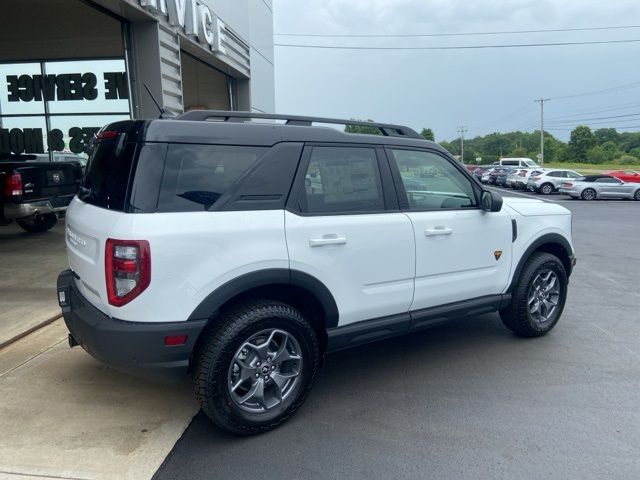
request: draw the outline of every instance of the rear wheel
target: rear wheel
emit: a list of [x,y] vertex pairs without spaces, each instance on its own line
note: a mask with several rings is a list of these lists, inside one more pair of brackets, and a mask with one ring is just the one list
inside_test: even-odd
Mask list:
[[313,330],[298,311],[286,304],[267,300],[244,303],[223,314],[217,327],[209,332],[200,346],[197,356],[194,379],[196,395],[203,410],[216,425],[225,430],[236,434],[247,435],[260,433],[276,427],[285,422],[302,405],[308,394],[319,367],[320,353],[316,336]]
[[594,200],[596,197],[596,192],[594,189],[588,188],[582,191],[581,198],[584,200]]
[[39,215],[22,219],[17,220],[18,225],[26,231],[32,233],[41,233],[50,230],[57,222],[57,217],[55,213],[48,213],[50,214]]
[[507,308],[500,311],[501,318],[505,326],[517,334],[524,337],[536,337],[544,335],[552,329],[559,319],[565,304],[567,292],[567,275],[563,264],[556,256],[542,252],[537,252],[532,255],[525,265],[514,289],[511,304]]
[[553,185],[549,184],[550,183],[545,183],[539,188],[539,192],[545,195],[548,195],[552,193],[554,189]]

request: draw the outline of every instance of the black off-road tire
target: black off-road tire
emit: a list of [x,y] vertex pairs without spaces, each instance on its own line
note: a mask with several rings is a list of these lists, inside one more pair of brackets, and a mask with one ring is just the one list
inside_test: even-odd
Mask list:
[[[501,320],[506,327],[516,334],[523,337],[538,337],[546,334],[553,329],[560,317],[564,308],[567,295],[568,277],[563,263],[554,255],[542,252],[535,252],[527,261],[512,292],[512,300],[508,307],[500,311]],[[540,272],[548,269],[553,271],[559,280],[560,290],[558,306],[547,322],[541,324],[534,319],[529,311],[528,298],[532,282]]]
[[[277,427],[289,419],[307,398],[319,368],[321,356],[319,345],[315,332],[299,311],[286,304],[270,300],[253,300],[235,306],[224,312],[214,326],[205,332],[203,338],[199,340],[195,355],[194,384],[196,396],[203,411],[218,427],[229,432],[240,435],[251,435],[261,433]],[[228,385],[228,371],[235,354],[243,343],[254,334],[269,328],[283,329],[295,337],[300,347],[302,360],[302,367],[296,391],[292,391],[289,400],[262,413],[250,413],[243,410],[232,400]]]
[[39,216],[37,219],[32,217],[21,219],[16,220],[19,226],[26,231],[32,233],[41,233],[49,230],[55,226],[57,222],[57,217],[55,213],[50,213]]

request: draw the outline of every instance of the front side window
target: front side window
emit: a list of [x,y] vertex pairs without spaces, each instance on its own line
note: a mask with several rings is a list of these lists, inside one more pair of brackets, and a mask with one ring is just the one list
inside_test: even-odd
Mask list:
[[596,180],[597,183],[617,184],[619,184],[622,182],[619,180],[614,178],[608,177],[603,177]]
[[[477,205],[474,189],[470,180],[447,159],[437,154],[431,152],[399,149],[391,149],[392,159],[397,165],[407,197],[410,210],[441,209],[454,209],[474,207]],[[425,177],[420,174],[426,169],[433,171],[433,176]]]
[[376,153],[373,148],[363,147],[313,147],[305,177],[305,186],[301,201],[302,210],[309,213],[332,213],[377,211],[384,210],[385,205]]

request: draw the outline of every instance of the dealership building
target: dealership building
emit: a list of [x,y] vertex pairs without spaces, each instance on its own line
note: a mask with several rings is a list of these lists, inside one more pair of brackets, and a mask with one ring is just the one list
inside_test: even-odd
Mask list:
[[80,154],[97,129],[110,122],[127,118],[156,118],[159,114],[152,96],[166,112],[177,113],[192,109],[249,110],[260,112],[275,112],[272,0],[3,0],[0,34],[0,155],[65,151]]

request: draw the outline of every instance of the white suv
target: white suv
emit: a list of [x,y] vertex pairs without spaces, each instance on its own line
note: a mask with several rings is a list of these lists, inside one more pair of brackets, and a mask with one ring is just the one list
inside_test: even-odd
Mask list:
[[566,169],[552,169],[548,170],[537,170],[530,173],[528,178],[527,187],[528,190],[537,192],[546,195],[548,195],[559,190],[560,186],[569,179],[581,178],[583,176],[574,171]]
[[[232,112],[191,111],[173,119],[116,122],[103,128],[95,139],[81,192],[67,211],[66,240],[70,268],[58,276],[58,295],[72,346],[79,345],[100,361],[137,375],[166,379],[191,374],[202,409],[220,427],[239,434],[259,433],[283,423],[305,400],[325,352],[419,330],[454,318],[498,311],[505,325],[519,336],[536,337],[551,331],[562,313],[574,260],[570,212],[561,206],[526,198],[506,199],[484,189],[448,152],[404,126],[367,123],[361,125],[378,128],[382,135],[353,135],[311,123],[361,124],[351,121]],[[284,120],[285,124],[249,122],[254,118]],[[421,177],[426,168],[438,172],[438,176]]]

